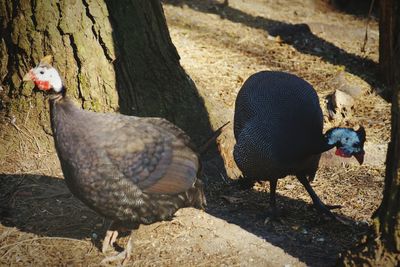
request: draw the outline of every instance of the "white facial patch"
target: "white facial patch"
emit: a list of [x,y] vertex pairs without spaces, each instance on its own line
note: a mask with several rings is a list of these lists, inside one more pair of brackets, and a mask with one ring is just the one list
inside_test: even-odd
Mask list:
[[44,66],[39,65],[39,66],[33,69],[32,71],[34,75],[36,80],[44,82],[49,82],[51,88],[56,92],[61,92],[63,86],[61,77],[60,76],[56,69],[52,67]]

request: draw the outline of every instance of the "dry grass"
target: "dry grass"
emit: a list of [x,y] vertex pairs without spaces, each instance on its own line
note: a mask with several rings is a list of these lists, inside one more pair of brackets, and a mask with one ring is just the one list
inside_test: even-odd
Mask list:
[[[228,8],[222,9],[216,6],[214,1],[176,1],[164,4],[167,21],[173,41],[182,57],[181,63],[195,82],[215,120],[211,122],[215,128],[232,118],[235,97],[244,80],[253,73],[262,70],[282,70],[294,73],[308,80],[317,90],[326,115],[325,97],[335,89],[334,81],[341,72],[349,84],[360,87],[364,94],[357,102],[351,116],[334,121],[325,120],[326,128],[338,125],[352,126],[360,124],[366,126],[368,142],[380,144],[389,141],[390,107],[377,94],[382,88],[374,75],[378,54],[377,24],[373,21],[370,27],[370,38],[366,52],[360,52],[365,19],[330,11],[322,1],[291,1],[231,0]],[[108,223],[91,211],[70,195],[62,179],[62,175],[52,146],[41,146],[51,136],[35,136],[37,129],[27,123],[16,126],[7,121],[9,130],[8,145],[0,168],[0,220],[0,266],[98,266],[104,255],[97,249]],[[356,166],[321,167],[313,187],[325,203],[340,204],[343,208],[334,212],[350,221],[348,226],[323,220],[311,207],[310,199],[302,186],[292,177],[281,180],[278,187],[280,206],[287,211],[283,224],[263,225],[262,218],[268,205],[268,184],[259,184],[252,190],[241,190],[220,175],[219,165],[211,160],[204,165],[209,203],[208,213],[236,224],[245,230],[283,249],[289,254],[312,266],[326,266],[334,263],[338,253],[346,249],[367,231],[371,215],[380,202],[383,183],[384,167]],[[266,266],[260,255],[268,256],[268,249],[254,249],[252,256],[242,246],[242,240],[223,242],[222,232],[215,232],[212,223],[194,227],[189,219],[198,222],[198,213],[193,211],[188,219],[142,227],[137,232],[132,263],[136,266],[222,266],[237,266],[241,265]],[[300,28],[291,33],[290,24],[307,23],[312,32]],[[226,226],[228,236],[235,235],[231,227]],[[123,246],[126,238],[118,242]]]

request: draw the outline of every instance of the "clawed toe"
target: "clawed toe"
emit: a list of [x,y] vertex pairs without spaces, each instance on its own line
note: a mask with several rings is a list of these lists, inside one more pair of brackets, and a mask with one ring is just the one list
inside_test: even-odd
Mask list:
[[342,208],[342,205],[324,205],[330,210],[334,209],[338,209]]
[[349,222],[346,221],[340,217],[332,213],[330,210],[333,209],[341,208],[341,206],[339,205],[322,205],[320,206],[316,206],[318,212],[324,215],[330,219],[334,220],[346,225],[349,225]]
[[316,206],[317,211],[321,214],[326,216],[327,217],[331,219],[336,219],[336,217],[327,207],[323,205],[324,206]]
[[125,250],[113,256],[109,256],[103,259],[101,262],[102,265],[112,262],[116,262],[117,261],[121,262],[121,264],[122,266],[126,264],[128,261],[130,257],[130,253],[126,250]]
[[111,262],[121,262],[121,264],[122,266],[126,264],[129,260],[131,256],[132,246],[133,246],[132,241],[132,236],[130,236],[127,243],[125,250],[113,256],[109,256],[103,259],[101,262],[102,265]]
[[118,235],[118,231],[112,230],[107,230],[106,235],[103,242],[102,247],[102,252],[105,253],[111,246],[112,248],[114,244]]
[[264,225],[269,225],[271,223],[282,223],[282,222],[281,218],[277,217],[266,217],[264,221]]
[[338,216],[335,216],[337,221],[343,224],[349,226],[347,225],[351,225],[352,224],[348,221],[344,220]]
[[266,225],[272,222],[281,223],[282,223],[282,218],[281,220],[282,212],[280,210],[276,209],[272,209],[266,213],[268,214],[264,220],[264,225]]

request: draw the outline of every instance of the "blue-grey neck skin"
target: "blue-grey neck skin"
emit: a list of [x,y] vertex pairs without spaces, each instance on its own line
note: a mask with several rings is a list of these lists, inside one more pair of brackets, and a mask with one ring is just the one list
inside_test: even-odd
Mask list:
[[331,149],[336,146],[334,145],[336,144],[332,144],[330,143],[328,138],[327,135],[324,135],[322,139],[321,143],[318,147],[318,152],[317,150],[315,154],[317,154],[322,153]]
[[64,86],[58,91],[60,92],[55,92],[57,91],[51,90],[50,92],[46,92],[49,94],[49,99],[50,101],[54,101],[59,100],[65,97],[66,93],[66,88]]

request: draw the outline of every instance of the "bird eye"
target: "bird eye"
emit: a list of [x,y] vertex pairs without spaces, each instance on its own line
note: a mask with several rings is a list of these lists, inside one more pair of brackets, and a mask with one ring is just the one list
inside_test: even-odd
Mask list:
[[40,71],[40,75],[41,73],[43,76],[44,72],[45,71]]

